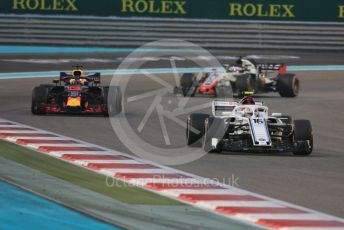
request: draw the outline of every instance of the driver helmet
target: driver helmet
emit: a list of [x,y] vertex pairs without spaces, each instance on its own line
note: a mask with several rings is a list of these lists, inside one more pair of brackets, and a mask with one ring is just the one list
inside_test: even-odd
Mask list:
[[80,70],[74,70],[72,74],[73,74],[73,77],[78,78],[80,78],[82,74],[82,71]]
[[228,71],[232,73],[239,73],[243,72],[243,68],[238,66],[232,66],[228,68]]
[[81,77],[82,75],[83,77],[83,70],[81,66],[74,66],[72,72],[73,77],[77,79]]
[[240,102],[240,104],[245,105],[255,105],[255,102],[252,96],[246,96],[248,97],[244,97]]

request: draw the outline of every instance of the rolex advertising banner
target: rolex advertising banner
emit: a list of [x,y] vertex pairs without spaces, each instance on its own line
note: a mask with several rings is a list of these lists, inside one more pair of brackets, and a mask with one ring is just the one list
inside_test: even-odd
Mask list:
[[326,1],[322,0],[0,0],[0,14],[32,14],[55,15],[111,16],[126,17],[149,17],[172,18],[209,19],[232,20],[259,20],[298,21],[337,22],[344,22],[344,0],[330,0]]

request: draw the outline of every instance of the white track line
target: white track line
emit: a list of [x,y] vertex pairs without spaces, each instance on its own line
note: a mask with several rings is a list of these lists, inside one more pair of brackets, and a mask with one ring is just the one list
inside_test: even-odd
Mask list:
[[342,227],[279,227],[281,228],[277,228],[275,229],[282,230],[344,230],[344,228]]
[[84,164],[82,165],[86,166],[90,163],[110,163],[127,164],[143,164],[143,163],[138,161],[132,160],[74,160],[73,162],[76,164]]
[[103,173],[108,176],[113,176],[117,173],[172,173],[172,172],[162,169],[101,169],[103,170],[99,170],[99,172]]
[[287,219],[300,220],[304,219],[311,220],[327,220],[327,217],[323,215],[313,214],[236,214],[236,216],[251,221],[255,222],[259,220],[260,219]]
[[12,133],[25,134],[29,134],[27,133],[33,134],[37,134],[35,133],[39,134],[38,133],[40,134],[43,133],[35,130],[0,130],[0,134],[8,134]]
[[15,125],[1,124],[0,123],[0,128],[4,127],[17,128],[21,128],[22,126],[14,124]]
[[165,190],[161,192],[163,193],[172,196],[178,197],[179,196],[182,194],[203,194],[226,195],[243,195],[240,193],[236,192],[226,189],[206,189],[197,191],[190,189],[171,189],[169,190]]
[[215,209],[218,207],[285,207],[278,204],[268,201],[198,201],[200,202],[196,202],[196,204],[201,206],[213,209]]
[[54,156],[59,158],[63,156],[61,155],[70,154],[81,155],[85,154],[90,155],[107,155],[105,154],[112,155],[117,155],[119,154],[114,154],[110,152],[102,151],[52,151],[48,153],[46,153],[46,154]]
[[70,139],[64,139],[60,137],[19,137],[15,136],[17,137],[8,137],[6,138],[7,140],[15,142],[15,141],[20,140],[56,140],[69,141],[73,141]]
[[36,143],[38,144],[34,143],[36,144],[27,144],[23,145],[25,146],[37,149],[41,147],[51,146],[52,147],[67,147],[65,146],[72,147],[89,147],[82,144],[74,143],[69,144],[63,143],[57,144],[53,143],[55,144],[49,143],[40,143],[42,144]]

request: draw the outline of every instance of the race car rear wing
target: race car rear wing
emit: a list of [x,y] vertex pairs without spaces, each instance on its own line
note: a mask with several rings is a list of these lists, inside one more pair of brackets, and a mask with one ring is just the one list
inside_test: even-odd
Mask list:
[[262,71],[279,71],[279,74],[284,74],[286,73],[287,65],[283,63],[267,63],[263,64],[258,64],[257,67]]
[[237,102],[222,101],[218,100],[214,100],[212,103],[212,112],[213,116],[225,116],[230,114],[238,104]]

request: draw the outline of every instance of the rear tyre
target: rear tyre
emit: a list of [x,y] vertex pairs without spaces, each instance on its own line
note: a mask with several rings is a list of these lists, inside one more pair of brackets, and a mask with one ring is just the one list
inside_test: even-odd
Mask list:
[[299,93],[299,87],[300,87],[299,83],[299,79],[293,74],[284,74],[278,76],[277,85],[277,90],[279,93],[281,97],[296,97]]
[[[219,143],[223,138],[225,133],[225,125],[224,120],[219,118],[213,117],[209,117],[205,122],[204,129],[204,133],[202,141],[202,146],[203,150],[207,153],[219,153],[222,151],[221,147]],[[213,146],[212,139],[215,138],[219,141],[218,142],[216,146]]]
[[103,87],[103,103],[106,107],[107,108],[107,112],[103,115],[107,116],[111,116],[116,115],[122,112],[122,95],[121,90],[119,86],[112,86],[108,87]]
[[[313,147],[313,138],[311,122],[308,120],[294,120],[294,139],[297,144],[296,150],[292,153],[295,155],[309,155],[312,153]],[[309,144],[304,144],[307,143]]]
[[241,76],[237,76],[235,84],[236,88],[238,91],[239,95],[243,95],[245,91],[253,91],[254,89],[254,79],[249,75],[239,75]]
[[45,106],[48,100],[49,91],[50,87],[48,86],[37,86],[39,87],[35,87],[32,92],[32,97],[31,110],[32,114],[37,115],[42,115],[46,114]]
[[204,129],[204,125],[205,121],[209,116],[208,114],[196,113],[189,115],[187,121],[187,127],[186,131],[187,141],[187,145],[191,147],[202,147],[202,138]]
[[194,96],[196,89],[194,85],[194,74],[192,73],[186,73],[184,74],[183,74],[180,80],[180,88],[181,86],[183,96]]

